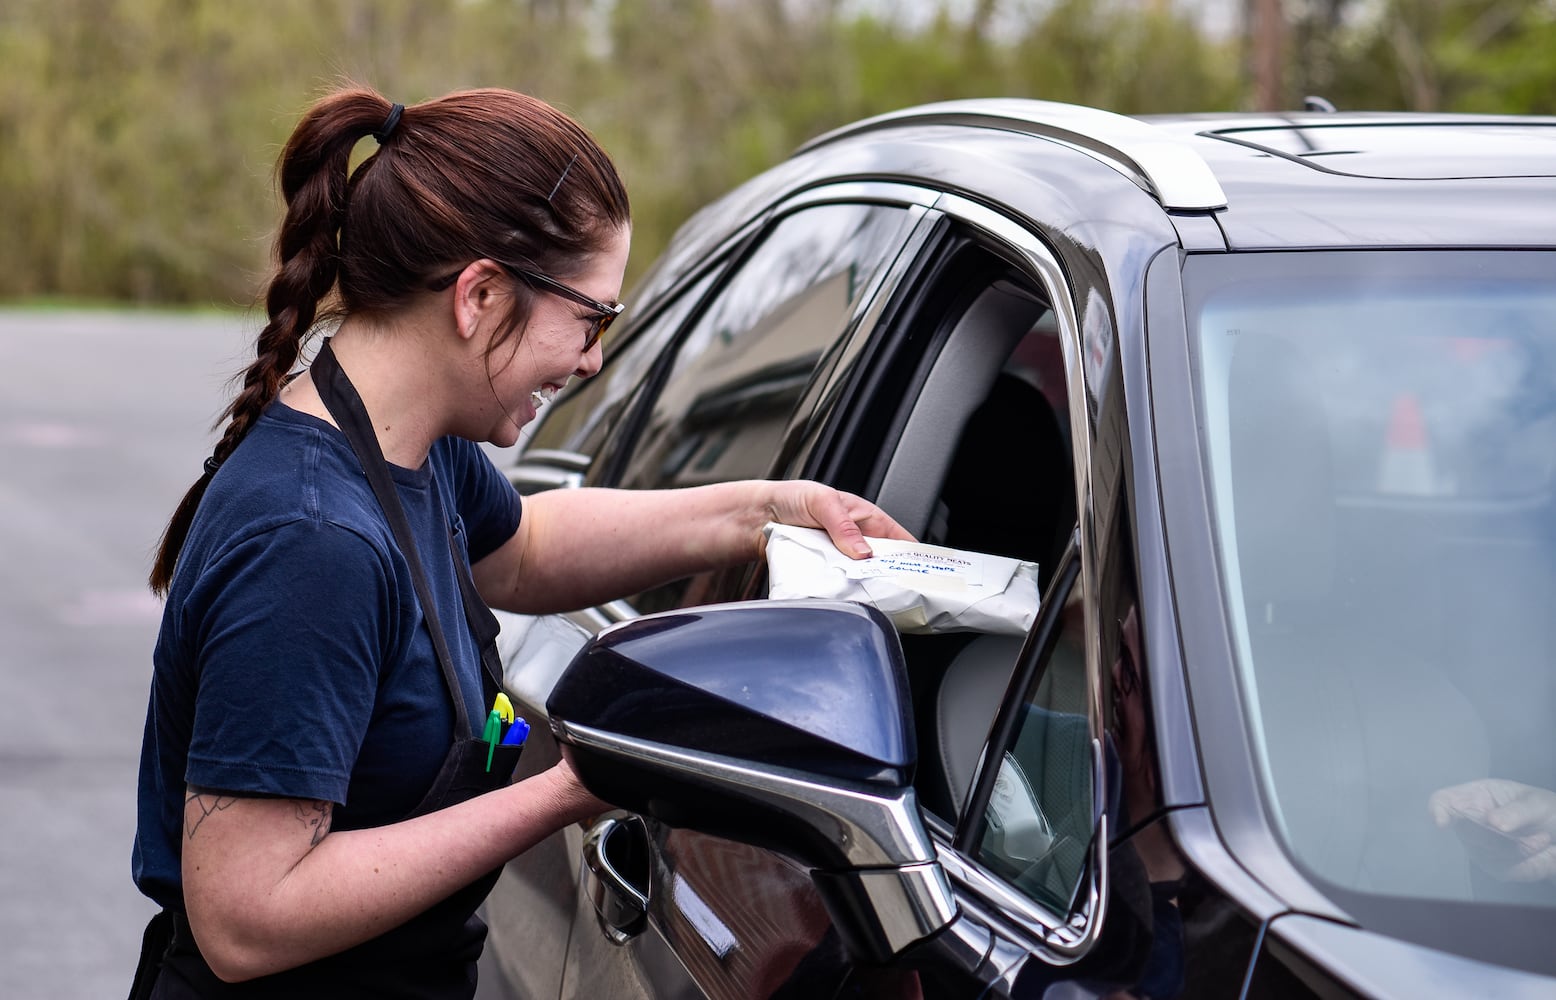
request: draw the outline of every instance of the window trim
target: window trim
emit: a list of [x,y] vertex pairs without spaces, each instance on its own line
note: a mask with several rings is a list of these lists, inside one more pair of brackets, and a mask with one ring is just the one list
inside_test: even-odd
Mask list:
[[[1004,746],[1013,738],[1016,713],[1008,692],[985,747],[978,773],[961,815],[972,818],[965,831],[959,829],[949,851],[957,860],[947,866],[948,873],[971,892],[1004,908],[1059,956],[1072,960],[1088,952],[1100,937],[1105,920],[1108,885],[1108,823],[1101,743],[1104,722],[1099,667],[1101,657],[1094,529],[1088,522],[1092,489],[1093,443],[1078,316],[1069,281],[1056,255],[1028,227],[964,197],[948,193],[936,200],[933,210],[980,234],[1008,253],[1039,283],[1055,313],[1066,382],[1076,507],[1080,517],[1072,547],[1079,564],[1071,585],[1081,587],[1087,690],[1088,731],[1092,742],[1093,834],[1085,876],[1077,886],[1070,914],[1057,915],[1019,892],[963,854],[976,828],[994,784],[995,772],[987,767],[990,746]],[[1021,690],[1035,668],[1030,647],[1036,637],[1046,644],[1052,641],[1052,619],[1058,609],[1045,608],[1034,629],[1020,657],[1026,668],[1018,670],[1010,690]],[[1057,594],[1063,569],[1057,570],[1049,594]]]

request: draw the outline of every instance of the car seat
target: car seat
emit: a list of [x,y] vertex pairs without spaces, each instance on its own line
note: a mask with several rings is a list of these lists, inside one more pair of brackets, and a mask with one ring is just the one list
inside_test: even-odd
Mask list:
[[969,640],[949,662],[934,696],[933,742],[925,741],[920,751],[928,756],[921,766],[920,794],[927,798],[936,812],[949,817],[956,816],[970,787],[987,737],[1007,688],[1023,641],[1021,637],[982,635]]
[[945,510],[944,545],[1006,556],[1039,563],[1039,586],[1046,586],[1075,522],[1074,482],[1069,448],[1048,400],[1041,391],[1014,373],[1000,372],[982,404],[969,416],[940,494]]
[[[933,697],[933,740],[921,741],[920,795],[933,810],[946,817],[956,817],[971,786],[992,725],[1004,699],[1025,639],[1013,636],[981,635],[970,637],[948,663]],[[1085,712],[1084,651],[1061,637],[1046,666],[1037,691],[1028,699],[1045,709],[1083,717]],[[1044,763],[1045,769],[1068,770],[1069,761],[1056,759]]]

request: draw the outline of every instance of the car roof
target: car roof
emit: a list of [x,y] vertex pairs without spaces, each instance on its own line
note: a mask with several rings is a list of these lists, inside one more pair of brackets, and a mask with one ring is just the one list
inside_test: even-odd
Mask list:
[[1236,158],[1241,150],[1284,158],[1314,170],[1356,177],[1405,180],[1556,176],[1556,118],[1376,112],[1274,115],[1270,114],[1151,116],[1140,120],[1190,142],[1213,168]]
[[[926,105],[868,119],[824,135],[801,148],[801,154],[835,144],[906,135],[924,127],[999,130],[1038,153],[1044,140],[1079,149],[1115,167],[1172,213],[1213,213],[1231,250],[1348,246],[1550,246],[1556,243],[1556,117],[1435,114],[1406,112],[1176,115],[1133,118],[1078,106],[1018,99],[987,99]],[[1025,157],[1037,172],[1042,156]]]

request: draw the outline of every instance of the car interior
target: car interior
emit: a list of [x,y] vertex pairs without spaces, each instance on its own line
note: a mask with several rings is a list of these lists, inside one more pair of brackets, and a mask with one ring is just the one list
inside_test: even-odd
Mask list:
[[[1068,401],[1056,318],[1044,294],[1030,278],[989,255],[979,255],[986,270],[974,293],[948,297],[940,339],[921,360],[920,384],[881,475],[877,501],[915,536],[933,544],[1006,556],[1038,563],[1041,584],[1045,589],[1075,528],[1075,490],[1068,425]],[[1021,637],[954,633],[934,636],[903,635],[919,738],[920,764],[916,784],[921,803],[933,814],[954,822],[966,796],[1023,645]],[[1061,647],[1053,656],[1030,702],[1054,712],[1084,715],[1084,662],[1081,650]],[[1071,779],[1072,754],[1043,754],[1043,767],[1059,773],[1033,777],[1034,784]]]

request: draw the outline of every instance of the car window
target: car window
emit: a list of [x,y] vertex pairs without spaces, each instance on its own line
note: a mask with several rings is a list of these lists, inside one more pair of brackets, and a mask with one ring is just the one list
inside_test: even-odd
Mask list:
[[[831,203],[804,209],[780,220],[696,319],[679,344],[675,361],[663,381],[618,485],[631,488],[673,488],[770,475],[795,406],[822,360],[850,326],[866,290],[903,244],[916,220],[904,207]],[[640,612],[676,606],[688,592],[686,580],[637,596],[631,602]]]
[[[631,324],[619,349],[614,346],[609,333],[604,340],[605,361],[601,371],[587,381],[572,384],[567,392],[542,411],[542,422],[529,441],[528,448],[572,451],[598,459],[609,435],[615,430],[655,362],[711,286],[717,271],[716,267],[642,324]],[[591,469],[591,476],[598,476],[599,464]]]
[[[1084,618],[1074,546],[1076,473],[1069,418],[1070,393],[1052,290],[979,242],[953,240],[928,252],[943,256],[916,293],[916,305],[885,332],[895,352],[873,354],[878,386],[856,423],[859,433],[835,466],[855,470],[849,483],[877,500],[921,539],[949,546],[1037,562],[1045,588],[1044,607],[1057,609],[1023,662],[1023,638],[992,635],[902,636],[922,754],[915,786],[923,807],[961,830],[957,845],[993,875],[1051,910],[1065,914],[1085,871],[1095,814],[1093,740],[1088,716]],[[992,790],[974,787],[988,760],[996,762]],[[1013,699],[1009,724],[996,727],[1003,706]],[[888,457],[877,463],[870,451],[889,443]],[[1019,666],[1032,680],[1013,691]],[[995,754],[985,757],[991,738],[999,740]],[[885,439],[868,439],[871,427]]]
[[1063,599],[1056,637],[1027,690],[1020,696],[1014,734],[993,759],[998,770],[984,814],[983,831],[974,857],[1026,895],[1059,913],[1067,912],[1084,870],[1093,827],[1094,805],[1092,745],[1086,711],[1085,626],[1079,587],[1071,586]]
[[1069,396],[1057,322],[1047,291],[1030,277],[980,246],[934,247],[927,253],[945,258],[921,284],[907,292],[915,304],[875,338],[883,349],[864,357],[861,381],[872,384],[871,395],[855,406],[852,435],[835,456],[823,457],[823,479],[876,500],[908,530],[927,542],[1037,562],[1045,586],[1074,524],[1074,485],[1068,413]]
[[[1060,332],[1047,291],[1009,261],[957,236],[927,250],[928,275],[912,289],[913,305],[876,336],[882,349],[864,355],[873,389],[849,414],[851,437],[836,454],[819,457],[821,476],[876,500],[915,536],[935,544],[1036,562],[1041,585],[1046,589],[1075,526],[1075,483]],[[921,806],[952,825],[961,814],[1022,647],[1021,638],[962,634],[901,636],[922,756],[915,783]]]

